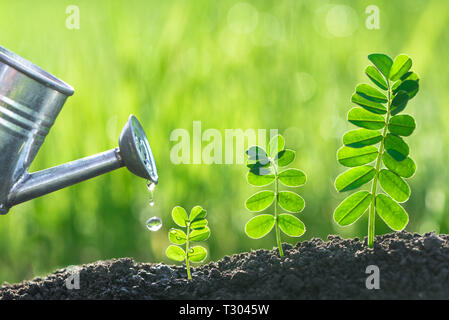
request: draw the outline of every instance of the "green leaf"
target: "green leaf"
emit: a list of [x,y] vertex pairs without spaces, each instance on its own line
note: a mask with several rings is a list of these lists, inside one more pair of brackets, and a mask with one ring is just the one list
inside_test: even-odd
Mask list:
[[173,220],[178,226],[185,227],[187,226],[188,218],[187,211],[186,213],[185,209],[179,206],[177,206],[173,208],[172,213],[172,218]]
[[246,205],[247,209],[254,212],[258,212],[263,210],[269,207],[272,203],[274,201],[275,195],[273,191],[261,191],[253,195],[246,200]]
[[256,186],[265,186],[271,184],[275,179],[275,178],[274,174],[261,175],[257,175],[251,171],[249,171],[247,175],[247,180],[249,184]]
[[200,246],[195,246],[191,248],[190,248],[188,252],[188,257],[189,261],[197,263],[202,262],[207,256],[207,251],[204,247]]
[[305,173],[300,170],[296,169],[288,169],[286,170],[281,172],[278,177],[280,182],[287,186],[294,187],[300,186],[306,183],[306,177]]
[[396,231],[400,231],[404,229],[408,223],[409,218],[407,213],[401,206],[388,196],[383,194],[379,194],[376,198],[376,210],[379,215],[382,219],[392,230]]
[[261,176],[273,174],[273,172],[271,168],[270,167],[266,167],[257,165],[253,165],[255,166],[250,167],[250,172],[254,174],[255,175]]
[[191,232],[189,235],[189,240],[195,242],[203,241],[208,239],[210,235],[210,231],[209,227],[206,226],[206,227],[200,229],[196,229],[192,231]]
[[407,55],[401,54],[396,57],[390,71],[389,76],[390,80],[394,81],[398,80],[405,74],[409,71],[412,65],[412,60]]
[[285,210],[291,212],[299,212],[303,210],[305,206],[305,202],[302,197],[301,197],[295,193],[288,191],[280,191],[278,197],[278,201],[280,206]]
[[386,135],[385,142],[385,148],[386,150],[395,160],[400,161],[404,160],[409,154],[409,147],[402,138],[396,135],[389,133]]
[[374,178],[376,171],[372,166],[365,165],[347,170],[338,176],[335,181],[335,187],[338,192],[343,192],[355,189],[361,186],[370,181]]
[[196,206],[192,208],[189,218],[190,222],[191,222],[205,218],[207,214],[207,211],[205,210],[200,206]]
[[169,241],[175,244],[180,245],[184,244],[186,241],[186,235],[182,230],[176,229],[172,228],[174,229],[170,229],[169,234]]
[[417,73],[410,71],[408,72],[401,77],[401,79],[402,81],[411,80],[419,82],[419,77]]
[[246,152],[247,156],[248,154],[248,159],[251,160],[260,162],[261,164],[265,164],[269,163],[268,156],[264,149],[258,146],[251,146]]
[[347,226],[352,224],[360,218],[365,212],[368,208],[370,204],[372,199],[372,195],[367,191],[360,191],[351,195],[341,202],[339,206],[335,209],[334,214],[334,220],[341,226]]
[[409,99],[411,99],[416,95],[419,90],[419,85],[418,81],[412,80],[406,80],[404,81],[398,81],[398,85],[393,86],[393,93],[395,94],[400,91],[403,91],[407,93],[409,97]]
[[376,68],[372,66],[368,66],[365,70],[366,75],[370,78],[370,80],[380,88],[384,90],[388,90],[388,86],[385,80],[385,79]]
[[380,184],[384,191],[388,194],[395,200],[400,203],[408,200],[410,196],[410,188],[408,184],[399,176],[395,173],[389,170],[384,169],[379,172],[379,180]]
[[384,114],[387,112],[387,108],[383,105],[377,102],[375,102],[368,100],[356,93],[355,92],[352,96],[352,102],[357,104],[363,107],[364,109],[373,113],[380,114]]
[[190,227],[192,229],[201,229],[208,225],[208,221],[205,219],[201,219],[197,220],[193,221],[195,222],[191,222]]
[[299,237],[305,233],[305,226],[303,222],[294,216],[290,214],[280,214],[278,217],[278,223],[281,230],[287,235],[293,237]]
[[388,101],[387,97],[381,92],[375,88],[368,84],[359,84],[356,88],[356,93],[360,96],[366,99],[374,102],[385,103]]
[[398,115],[392,117],[389,122],[388,128],[391,133],[396,135],[403,136],[410,136],[413,132],[415,130],[416,126],[415,120],[409,115]]
[[391,89],[394,96],[398,91],[399,90],[397,90],[400,85],[401,85],[402,81],[401,80],[397,80],[399,81],[394,82],[392,86],[391,85]]
[[388,56],[384,54],[369,54],[368,58],[377,68],[386,78],[388,78],[390,73],[391,68],[393,64],[393,60]]
[[274,217],[273,215],[265,214],[261,214],[249,220],[245,226],[245,231],[248,236],[255,239],[258,239],[263,237],[271,231],[275,223]]
[[[419,89],[419,77],[417,73],[409,71],[411,72],[408,72],[403,76],[401,78],[402,81],[398,81],[399,83],[398,88],[397,86],[397,91],[402,90],[407,92],[409,96],[409,99],[411,99],[418,93]],[[399,90],[399,86],[403,84],[404,82],[404,86],[402,86]],[[414,81],[416,83],[408,82],[410,81]],[[392,91],[395,93],[396,95],[396,91]]]
[[282,151],[278,153],[278,154],[275,158],[279,167],[284,167],[288,165],[294,161],[295,157],[295,151],[288,149],[286,149]]
[[399,91],[393,99],[391,105],[391,115],[393,115],[393,116],[399,113],[404,110],[407,105],[409,99],[409,95],[404,91]]
[[374,114],[362,108],[357,107],[351,109],[348,114],[348,121],[360,127],[372,130],[376,130],[381,129],[385,126],[385,120],[383,116],[376,114]]
[[412,177],[416,170],[416,166],[413,160],[409,157],[401,161],[397,161],[391,156],[387,153],[383,153],[383,162],[387,168],[394,172],[400,176],[405,178],[409,178]]
[[283,137],[282,136],[278,134],[271,139],[269,143],[269,153],[272,158],[275,158],[276,155],[283,150],[284,150],[285,141]]
[[343,137],[343,144],[350,147],[355,148],[361,148],[366,146],[373,145],[378,143],[382,140],[382,136],[381,132],[373,130],[363,129],[355,129],[357,130],[352,130],[345,133]]
[[184,250],[179,247],[172,245],[171,245],[167,248],[166,253],[167,257],[175,261],[184,261],[186,257],[186,252],[185,254]]
[[339,162],[343,165],[347,167],[354,167],[370,163],[376,159],[378,155],[378,149],[373,146],[369,146],[362,148],[355,148],[344,146],[338,150],[337,154],[337,158]]
[[270,166],[270,164],[269,162],[265,163],[261,163],[260,161],[249,160],[249,158],[246,163],[246,165],[249,169],[253,170],[254,169],[262,168],[266,168]]

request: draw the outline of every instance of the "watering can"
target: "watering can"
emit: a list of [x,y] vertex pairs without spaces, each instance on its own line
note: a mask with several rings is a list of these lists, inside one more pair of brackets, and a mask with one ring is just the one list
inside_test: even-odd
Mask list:
[[56,119],[67,98],[74,94],[74,89],[70,86],[27,60],[0,46],[0,214],[6,214],[12,206],[35,198],[125,166],[134,174],[147,180],[151,183],[157,184],[158,178],[157,169],[152,152],[144,131],[137,118],[131,114],[119,137],[119,147],[91,156],[30,174],[28,170],[38,151]]

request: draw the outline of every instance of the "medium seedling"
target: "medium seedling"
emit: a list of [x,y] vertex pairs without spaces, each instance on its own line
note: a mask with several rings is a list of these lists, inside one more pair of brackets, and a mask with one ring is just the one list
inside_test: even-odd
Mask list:
[[[359,191],[346,198],[336,209],[334,213],[334,219],[339,225],[344,226],[350,225],[356,221],[369,209],[368,234],[368,246],[373,248],[375,231],[375,218],[376,212],[381,218],[392,230],[399,231],[405,228],[409,220],[408,214],[400,204],[409,199],[411,191],[409,186],[404,179],[412,177],[416,169],[415,163],[409,156],[409,147],[402,137],[411,136],[416,126],[415,121],[412,116],[405,114],[400,114],[419,90],[419,78],[417,74],[411,71],[412,61],[409,57],[403,54],[396,57],[394,61],[385,54],[372,54],[367,57],[375,66],[368,66],[364,72],[377,88],[367,84],[359,84],[352,98],[352,102],[360,106],[350,110],[348,114],[348,121],[361,128],[347,132],[343,136],[343,147],[338,150],[337,159],[342,165],[352,168],[336,177],[335,184],[337,191],[344,192],[359,188],[372,180],[371,191]],[[377,194],[379,183],[385,193]]]
[[[201,262],[207,257],[207,250],[201,246],[196,246],[190,247],[190,243],[207,240],[210,235],[210,231],[207,220],[205,219],[207,212],[200,206],[195,206],[188,216],[185,209],[179,206],[175,206],[172,211],[172,219],[180,227],[186,228],[186,233],[182,230],[174,228],[170,229],[168,234],[170,242],[174,244],[169,246],[166,251],[167,258],[177,261],[185,261],[188,279],[191,280],[190,266],[189,262]],[[178,246],[185,244],[185,250]]]
[[280,229],[287,235],[293,237],[298,237],[304,234],[305,230],[305,226],[303,222],[293,215],[288,213],[279,214],[278,210],[278,206],[284,210],[293,213],[299,213],[305,208],[305,202],[302,197],[293,192],[287,191],[279,191],[279,182],[288,187],[296,187],[304,185],[306,181],[306,175],[301,171],[297,169],[287,169],[280,172],[280,168],[285,167],[292,163],[295,158],[295,151],[288,149],[284,149],[285,139],[280,135],[276,135],[269,143],[268,150],[268,154],[261,146],[252,146],[245,152],[248,156],[248,166],[250,169],[247,175],[247,180],[251,185],[259,187],[266,186],[274,183],[274,191],[270,190],[261,191],[256,193],[247,199],[245,204],[247,209],[253,212],[260,212],[268,208],[274,202],[274,214],[261,214],[250,219],[245,226],[245,231],[248,236],[255,239],[261,238],[268,234],[274,227],[276,234],[276,239],[280,256],[283,257],[283,251],[281,243]]

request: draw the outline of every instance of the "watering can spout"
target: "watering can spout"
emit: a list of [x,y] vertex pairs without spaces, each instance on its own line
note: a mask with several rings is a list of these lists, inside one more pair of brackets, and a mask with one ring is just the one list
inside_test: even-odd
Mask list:
[[126,166],[130,172],[145,179],[151,183],[158,184],[158,175],[153,155],[144,131],[137,118],[131,114],[120,135],[118,148],[77,160],[55,167],[32,173],[27,171],[67,98],[75,92],[70,86],[26,60],[0,46],[0,214],[6,214],[12,206],[111,171]]
[[114,170],[126,166],[133,173],[155,184],[159,182],[155,162],[149,144],[141,126],[137,119],[132,114],[122,131],[119,140],[120,147],[54,167],[33,173],[25,173],[12,189],[8,196],[8,206],[12,206],[41,196]]
[[158,184],[158,177],[155,162],[148,142],[140,123],[132,114],[122,131],[119,140],[120,147],[54,167],[33,173],[25,173],[14,186],[8,196],[7,203],[8,207],[33,199],[52,192],[120,168],[127,165],[128,170],[154,184]]
[[8,206],[12,206],[41,196],[91,178],[119,168],[123,166],[123,162],[119,153],[119,148],[74,161],[55,167],[29,174],[25,174],[18,182],[8,195]]

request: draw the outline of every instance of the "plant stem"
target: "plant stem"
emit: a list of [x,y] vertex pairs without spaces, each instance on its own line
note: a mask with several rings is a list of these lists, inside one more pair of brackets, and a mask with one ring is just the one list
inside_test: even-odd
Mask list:
[[281,242],[279,226],[278,221],[278,209],[277,211],[279,190],[278,181],[278,173],[276,164],[273,161],[272,163],[275,173],[275,208],[274,206],[275,214],[274,212],[275,220],[275,225],[276,239],[280,256],[281,257],[285,256],[284,255],[282,247],[282,242]]
[[188,258],[189,252],[189,242],[190,226],[190,222],[188,222],[187,227],[186,247],[186,266],[188,278],[188,280],[192,280],[190,271],[189,260],[189,256]]
[[372,185],[372,191],[371,189],[372,198],[370,208],[368,226],[368,247],[372,249],[374,245],[375,225],[375,219],[376,207],[375,203],[376,199],[376,194],[378,181],[378,177],[379,173],[385,146],[385,140],[387,132],[390,115],[391,109],[390,111],[391,103],[391,92],[390,85],[388,79],[386,79],[388,88],[388,97],[387,110],[386,121],[384,129],[382,134],[382,138],[377,159],[376,160],[376,164],[375,169],[376,171]]

